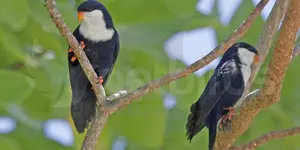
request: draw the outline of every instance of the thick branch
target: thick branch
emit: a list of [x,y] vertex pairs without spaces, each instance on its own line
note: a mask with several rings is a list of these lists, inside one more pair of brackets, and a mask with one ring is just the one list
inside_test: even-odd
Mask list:
[[[290,60],[294,45],[294,42],[296,38],[296,34],[299,28],[300,24],[300,14],[298,9],[300,1],[294,0],[290,6],[289,10],[283,22],[280,33],[278,39],[276,43],[275,51],[272,59],[269,65],[264,84],[260,91],[260,92],[255,93],[254,99],[247,99],[247,102],[243,103],[241,107],[237,111],[239,112],[237,116],[234,117],[231,131],[223,132],[218,135],[218,143],[219,149],[224,148],[226,149],[234,143],[235,139],[245,132],[253,119],[254,119],[261,109],[265,108],[272,105],[279,100],[283,80],[287,70]],[[285,1],[287,0],[282,0],[282,2]]]
[[236,146],[230,149],[233,150],[251,150],[260,146],[267,143],[268,142],[272,140],[283,138],[290,136],[300,135],[300,127],[296,127],[294,128],[270,132],[255,139],[246,144],[240,146]]
[[260,62],[258,65],[254,66],[252,70],[252,74],[248,82],[245,92],[245,94],[249,93],[251,87],[256,78],[256,76],[264,62],[265,62],[265,59],[271,48],[273,40],[278,29],[281,21],[285,14],[286,14],[290,1],[291,0],[277,0],[267,20],[263,29],[263,33],[261,35],[256,47],[258,49],[260,57]]
[[[300,1],[298,0],[292,0],[291,3],[290,7],[287,14],[284,19],[279,35],[276,45],[274,54],[270,62],[267,73],[265,77],[265,81],[262,87],[262,94],[261,98],[266,99],[264,98],[268,98],[273,104],[279,100],[283,81],[290,62],[290,58],[291,58],[294,47],[294,42],[295,42],[300,25]],[[267,106],[269,106],[268,103]]]
[[105,92],[103,87],[99,82],[98,77],[88,59],[85,53],[79,45],[78,41],[76,39],[65,23],[61,15],[56,7],[56,1],[54,0],[45,0],[45,3],[51,17],[56,26],[59,30],[62,35],[68,42],[68,43],[73,50],[88,79],[92,85],[100,105],[103,105],[106,99],[105,96],[106,98]]
[[100,109],[97,113],[93,120],[89,129],[88,130],[82,145],[81,150],[94,150],[96,145],[98,141],[98,139],[101,134],[107,120],[110,115],[110,114],[106,112],[108,111],[104,111]]

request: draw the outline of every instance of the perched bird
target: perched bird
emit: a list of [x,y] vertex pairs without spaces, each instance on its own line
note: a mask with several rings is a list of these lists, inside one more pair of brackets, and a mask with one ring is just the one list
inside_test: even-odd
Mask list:
[[209,130],[209,150],[213,150],[217,131],[217,125],[220,118],[219,128],[226,121],[230,121],[234,112],[233,107],[236,103],[241,97],[244,91],[246,84],[250,78],[251,70],[251,65],[259,62],[259,56],[257,50],[252,46],[246,43],[241,42],[233,45],[227,50],[220,61],[202,94],[196,103],[191,106],[186,126],[188,141],[189,139],[191,143],[192,138],[198,133],[206,126]]
[[[88,58],[95,71],[99,77],[99,81],[104,87],[112,70],[116,61],[119,51],[119,37],[117,32],[114,26],[113,21],[109,13],[103,4],[95,0],[89,0],[80,4],[77,9],[78,13],[78,19],[81,23],[75,30],[73,34],[80,43]],[[69,46],[68,55],[69,69],[70,81],[72,92],[71,115],[76,129],[79,133],[83,133],[88,126],[92,118],[95,114],[96,110],[97,99],[90,83],[79,63],[72,49]]]

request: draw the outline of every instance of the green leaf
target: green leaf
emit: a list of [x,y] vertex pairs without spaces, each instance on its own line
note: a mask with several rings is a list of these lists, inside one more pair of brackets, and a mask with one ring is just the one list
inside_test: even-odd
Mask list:
[[112,134],[121,136],[125,136],[130,141],[146,147],[153,148],[157,148],[163,145],[163,138],[164,128],[166,116],[166,110],[162,103],[162,98],[158,99],[158,97],[152,94],[147,96],[143,97],[143,101],[140,101],[130,105],[114,115],[110,119],[107,125],[115,130]]
[[23,31],[19,33],[19,37],[21,38],[23,43],[21,44],[25,47],[29,47],[31,52],[27,55],[33,54],[31,53],[36,53],[31,50],[33,46],[40,46],[42,51],[41,53],[45,53],[49,51],[53,51],[55,52],[56,60],[61,64],[67,66],[65,62],[67,53],[67,44],[65,41],[61,41],[63,38],[58,35],[54,34],[44,31],[41,25],[36,21],[31,19],[30,23],[29,23],[25,26]]
[[[230,34],[242,24],[244,20],[246,20],[254,8],[252,1],[243,1],[239,7],[234,14],[228,26],[224,26],[220,28],[215,28],[217,32],[217,37],[218,43],[219,43],[229,36]],[[250,43],[254,45],[258,40],[259,37],[262,30],[263,24],[264,23],[263,20],[261,16],[259,16],[255,21],[248,31],[240,40],[240,41],[244,41]]]
[[[159,49],[161,52],[161,45],[163,45],[167,39],[171,37],[174,33],[179,32],[183,30],[188,30],[193,29],[197,27],[202,27],[206,26],[210,24],[215,24],[213,25],[218,26],[218,24],[216,18],[211,19],[211,18],[208,19],[207,17],[199,14],[195,14],[195,15],[183,18],[170,19],[157,22],[145,23],[137,23],[132,25],[120,26],[117,28],[120,33],[120,37],[122,46],[124,48],[138,48],[142,50],[155,47],[159,47],[158,51]],[[204,21],[202,20],[207,20],[208,21]],[[146,36],[143,35],[148,35]]]
[[[52,149],[59,150],[70,150],[73,148],[64,146],[59,143],[48,138],[44,133],[42,128],[38,128],[26,125],[25,123],[20,120],[16,122],[18,123],[17,127],[13,133],[8,136],[11,137],[20,145],[22,145],[22,149],[27,150],[42,150],[40,149],[47,150],[54,150]],[[30,139],[29,137],[30,134]]]
[[12,138],[5,136],[0,136],[0,144],[2,149],[9,150],[22,150],[22,149],[19,143],[15,142],[17,141]]
[[17,37],[12,31],[7,29],[8,30],[2,29],[0,27],[0,36],[1,34],[0,40],[1,46],[0,46],[2,50],[10,59],[18,61],[22,61],[23,62],[25,58],[25,54],[22,50],[21,46]]
[[[41,61],[42,66],[45,72],[45,74],[48,78],[50,82],[48,86],[52,89],[48,92],[51,92],[51,98],[54,100],[53,103],[56,103],[58,99],[59,95],[63,89],[67,81],[69,81],[68,78],[68,69],[65,67],[64,67],[58,63],[54,60],[43,60],[45,61]],[[43,85],[46,86],[48,85]],[[56,71],[53,71],[54,70]]]
[[[192,146],[192,145],[188,143],[186,136],[185,138],[186,133],[185,126],[188,113],[187,111],[182,111],[176,107],[172,109],[167,113],[167,123],[165,127],[164,144],[162,148],[162,149],[167,150],[180,150],[187,149]],[[201,145],[200,142],[199,145]],[[201,149],[200,146],[199,149]],[[205,147],[202,148],[205,149]]]
[[29,8],[27,0],[5,0],[7,1],[2,1],[0,7],[0,18],[1,18],[0,22],[7,25],[8,26],[15,30],[21,30],[25,25],[28,20],[29,16]]
[[30,78],[24,75],[17,72],[10,71],[6,70],[0,70],[0,79],[2,79],[0,89],[1,93],[0,98],[2,103],[4,103],[4,104],[9,102],[20,101],[26,99],[30,94],[33,90],[35,86],[35,81]]
[[[60,99],[61,101],[60,96],[63,94],[67,79],[67,69],[62,67],[62,66],[53,60],[42,60],[38,63],[41,65],[37,68],[32,68],[28,67],[27,70],[28,74],[33,77],[36,81],[36,86],[33,93],[22,103],[28,113],[35,118],[45,120],[51,116],[52,116],[53,110],[53,104],[56,104]],[[65,109],[67,108],[69,107],[65,107]],[[68,115],[63,115],[66,116]]]

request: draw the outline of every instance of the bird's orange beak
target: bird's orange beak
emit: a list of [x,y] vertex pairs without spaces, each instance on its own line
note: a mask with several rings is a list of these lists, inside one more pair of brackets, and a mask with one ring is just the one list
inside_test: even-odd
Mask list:
[[78,12],[78,21],[81,22],[84,16],[84,12]]
[[253,59],[253,63],[256,65],[259,63],[260,59],[259,55],[255,55]]

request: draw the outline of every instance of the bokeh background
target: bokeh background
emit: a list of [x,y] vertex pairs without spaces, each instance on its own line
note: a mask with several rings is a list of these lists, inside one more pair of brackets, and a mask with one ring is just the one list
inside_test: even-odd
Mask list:
[[[70,118],[69,107],[71,96],[69,84],[67,60],[67,42],[63,39],[51,20],[42,0],[6,0],[1,2],[0,9],[0,84],[0,150],[72,150],[79,149],[84,136],[76,133]],[[121,39],[121,51],[112,75],[105,88],[108,93],[113,93],[119,90],[124,89],[131,91],[145,83],[190,64],[206,54],[238,27],[249,14],[259,0],[138,0],[101,0],[110,11]],[[185,125],[190,106],[200,95],[219,59],[217,59],[194,74],[163,87],[145,96],[133,104],[112,115],[104,129],[96,149],[101,150],[192,150],[207,149],[208,133],[206,129],[196,136],[190,145],[186,139],[185,134]],[[285,79],[280,102],[267,109],[263,110],[252,123],[249,129],[236,143],[242,143],[254,138],[268,131],[292,127],[300,124],[299,113],[300,86],[299,73],[300,58],[292,62]],[[83,0],[57,0],[57,4],[68,26],[73,30],[78,25],[76,8]],[[255,45],[262,30],[263,24],[276,0],[271,0],[249,31],[241,40]],[[300,150],[299,136],[273,141],[257,149],[268,150],[279,149]],[[253,87],[258,88],[263,81],[263,75],[268,65],[264,65]]]

